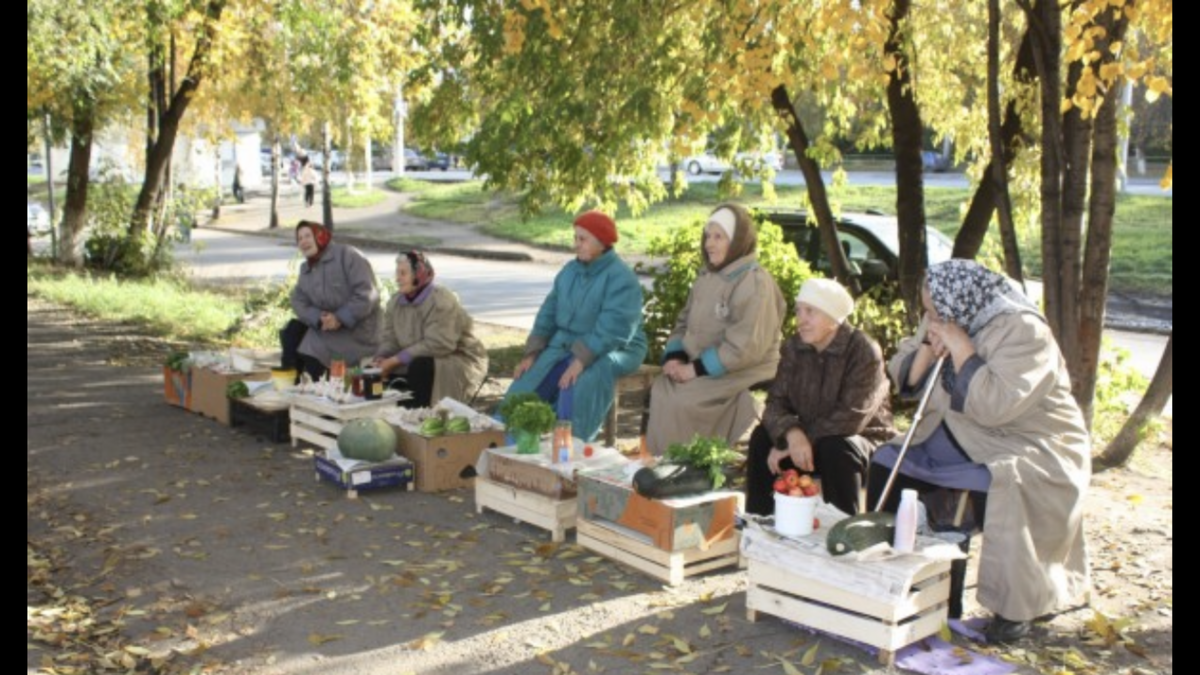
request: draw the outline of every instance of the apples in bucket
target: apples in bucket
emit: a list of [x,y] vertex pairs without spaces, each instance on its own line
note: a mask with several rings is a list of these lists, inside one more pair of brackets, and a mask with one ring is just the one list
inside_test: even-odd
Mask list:
[[[801,474],[795,469],[785,469],[774,482],[773,488],[776,493],[792,497],[814,497],[820,495],[820,486],[809,474]],[[814,516],[813,525],[814,530],[819,528],[819,520]]]

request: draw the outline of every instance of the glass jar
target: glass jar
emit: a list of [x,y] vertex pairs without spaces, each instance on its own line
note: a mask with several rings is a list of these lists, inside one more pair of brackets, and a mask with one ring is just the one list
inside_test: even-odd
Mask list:
[[559,420],[556,424],[554,432],[552,448],[552,461],[556,463],[567,463],[571,461],[571,456],[573,445],[573,438],[572,425],[570,420]]

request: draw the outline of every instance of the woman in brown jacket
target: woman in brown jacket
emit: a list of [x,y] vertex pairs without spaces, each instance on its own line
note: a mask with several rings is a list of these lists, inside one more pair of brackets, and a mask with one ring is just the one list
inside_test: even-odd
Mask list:
[[762,424],[751,434],[747,467],[747,512],[762,515],[774,513],[773,484],[774,476],[791,467],[805,474],[820,474],[824,500],[850,515],[859,512],[860,495],[874,449],[895,434],[890,410],[889,389],[880,347],[871,337],[844,322],[853,309],[853,299],[839,283],[826,279],[808,279],[796,297],[797,335],[784,342],[778,371],[768,396]]
[[433,267],[421,251],[410,251],[399,254],[396,263],[397,292],[388,303],[381,343],[374,360],[388,381],[402,380],[400,386],[415,395],[407,405],[414,407],[428,407],[446,396],[465,403],[486,377],[488,358],[484,344],[473,335],[473,321],[452,291],[435,283]]

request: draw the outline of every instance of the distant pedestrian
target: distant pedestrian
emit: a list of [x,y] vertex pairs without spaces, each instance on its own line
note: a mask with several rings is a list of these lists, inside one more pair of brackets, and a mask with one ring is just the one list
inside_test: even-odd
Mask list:
[[239,204],[245,202],[244,193],[241,178],[242,173],[240,164],[235,163],[235,168],[233,178],[233,184],[232,189],[233,195]]
[[314,199],[316,177],[316,173],[310,158],[306,155],[301,158],[301,164],[300,181],[304,189],[304,200],[306,206],[312,206]]

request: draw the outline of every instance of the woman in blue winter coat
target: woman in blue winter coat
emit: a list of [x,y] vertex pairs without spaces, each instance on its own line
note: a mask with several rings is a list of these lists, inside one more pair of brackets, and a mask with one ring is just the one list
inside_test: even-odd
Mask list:
[[637,370],[648,352],[642,317],[643,299],[641,286],[633,272],[611,247],[619,239],[615,223],[607,214],[590,210],[574,220],[576,258],[565,265],[555,278],[552,289],[539,310],[525,348],[525,355],[514,371],[514,381],[505,396],[533,391],[556,408],[559,419],[571,420],[573,435],[589,441],[595,437],[613,401],[614,384],[621,377]]

